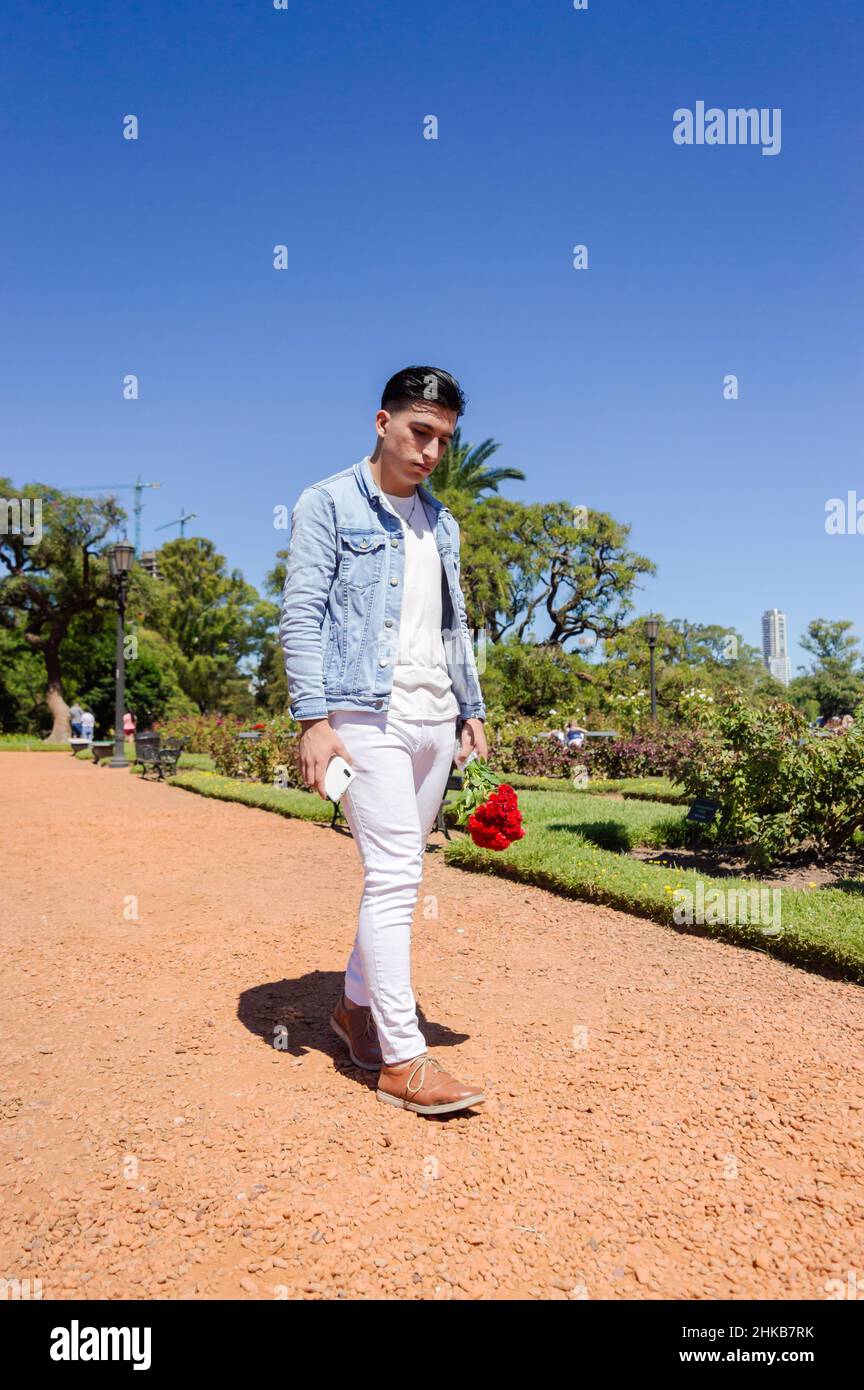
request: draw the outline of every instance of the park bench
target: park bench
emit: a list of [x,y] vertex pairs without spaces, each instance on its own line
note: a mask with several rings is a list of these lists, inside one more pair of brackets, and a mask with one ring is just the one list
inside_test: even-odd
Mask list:
[[97,764],[106,760],[112,756],[114,749],[114,740],[91,741],[90,746],[92,753],[93,762]]
[[158,780],[164,780],[165,776],[174,775],[179,758],[185,748],[187,740],[181,739],[167,739],[163,744],[159,733],[144,733],[135,735],[135,760],[142,766],[142,777],[146,779],[149,771],[156,772]]
[[76,736],[69,739],[72,756],[74,757],[77,752],[90,748],[90,740]]
[[435,825],[436,830],[441,831],[449,841],[451,837],[445,818],[445,808],[448,803],[446,795],[446,791],[461,791],[463,787],[463,773],[456,769],[455,760],[451,767],[451,771],[445,786],[445,795],[438,810]]
[[163,779],[165,775],[174,775],[180,757],[185,748],[187,740],[183,739],[168,739],[160,746],[157,760],[160,778]]

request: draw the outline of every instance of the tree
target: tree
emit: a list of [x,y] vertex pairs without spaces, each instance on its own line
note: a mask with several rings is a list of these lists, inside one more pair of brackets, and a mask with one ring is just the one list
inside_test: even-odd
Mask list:
[[252,706],[250,662],[260,651],[278,616],[274,605],[261,600],[253,586],[247,583],[238,569],[227,573],[223,556],[218,553],[212,541],[204,538],[179,538],[166,543],[158,553],[160,600],[152,625],[177,648],[176,667],[181,688],[203,713],[239,704]]
[[834,621],[816,618],[808,626],[807,632],[800,640],[801,647],[815,658],[811,668],[799,667],[802,674],[789,684],[789,697],[802,709],[812,708],[814,700],[818,705],[820,714],[826,719],[852,712],[864,697],[864,673],[859,650],[859,639],[852,634],[853,624],[850,620]]
[[632,595],[639,575],[655,571],[652,561],[626,548],[629,527],[600,512],[576,512],[569,503],[525,504],[489,497],[474,505],[463,504],[456,513],[463,535],[462,585],[471,624],[484,627],[496,643],[509,631],[522,640],[530,640],[537,616],[545,611],[551,630],[539,640],[545,645],[560,646],[591,632],[597,640],[619,632],[633,604]]
[[[181,692],[177,672],[178,648],[147,624],[158,605],[160,581],[153,580],[138,566],[132,566],[127,593],[126,617],[125,706],[135,716],[139,730],[148,727],[154,720],[165,717],[170,711],[196,713],[196,706]],[[104,735],[113,727],[115,718],[116,610],[106,608],[102,613],[76,618],[71,625],[64,644],[64,679],[68,695],[93,712],[97,730]]]
[[827,667],[832,661],[851,669],[859,659],[859,639],[851,634],[854,625],[850,620],[831,621],[823,619],[814,619],[808,626],[807,632],[800,640],[801,647],[815,657],[817,666]]
[[493,643],[500,642],[525,610],[542,576],[542,563],[534,540],[535,523],[530,509],[525,504],[494,496],[473,503],[464,497],[453,500],[452,507],[461,530],[461,585],[465,599],[469,626],[486,632]]
[[[289,695],[283,653],[277,630],[268,633],[262,647],[257,676],[256,705],[271,714],[282,715],[288,711]],[[281,606],[281,599],[285,584],[288,549],[282,549],[276,553],[276,563],[265,577],[265,593],[274,600],[274,611],[277,621]]]
[[[654,615],[660,623],[655,653],[658,714],[673,723],[694,724],[699,704],[719,697],[721,691],[731,689],[746,693],[752,700],[784,696],[783,687],[768,672],[758,651],[744,642],[736,631],[716,625],[695,624],[687,620]],[[644,618],[640,617],[625,625],[620,632],[604,643],[605,662],[596,677],[608,692],[606,697],[650,689],[650,652],[644,629]]]
[[487,461],[502,445],[490,439],[477,446],[462,443],[460,426],[456,426],[451,442],[427,483],[430,491],[443,500],[445,495],[449,506],[453,497],[476,499],[483,493],[488,491],[497,492],[500,482],[507,480],[525,480],[525,475],[521,470],[511,467],[488,468]]
[[[78,615],[93,614],[115,601],[106,561],[99,556],[99,550],[111,530],[124,522],[125,514],[113,498],[87,499],[65,496],[59,490],[36,483],[25,486],[16,496],[40,502],[42,518],[41,538],[29,545],[27,536],[9,528],[0,534],[0,560],[6,569],[0,580],[0,624],[8,631],[17,632],[26,647],[40,655],[45,665],[44,698],[53,720],[49,741],[67,741],[70,735],[69,709],[64,696],[62,660],[63,645],[71,624]],[[3,498],[10,498],[15,491],[10,479],[0,478]]]
[[544,718],[552,708],[572,714],[575,708],[584,704],[584,664],[577,654],[563,651],[560,647],[525,643],[512,636],[488,647],[485,667],[481,673],[481,682],[488,709]]

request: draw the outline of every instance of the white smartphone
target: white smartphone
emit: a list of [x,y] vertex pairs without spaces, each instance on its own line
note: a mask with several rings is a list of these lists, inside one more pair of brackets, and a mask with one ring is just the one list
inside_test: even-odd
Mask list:
[[342,794],[354,779],[356,774],[343,757],[335,754],[328,764],[324,781],[325,791],[329,799],[337,803]]

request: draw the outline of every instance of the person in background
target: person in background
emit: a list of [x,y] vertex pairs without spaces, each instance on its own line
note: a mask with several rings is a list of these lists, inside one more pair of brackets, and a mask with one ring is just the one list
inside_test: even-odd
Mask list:
[[76,700],[70,708],[70,715],[71,733],[73,738],[80,738],[82,735],[82,722],[83,710]]
[[583,745],[585,741],[585,731],[572,721],[568,721],[566,726],[565,735],[565,739],[568,747],[579,747]]
[[93,741],[94,734],[95,720],[94,716],[91,711],[86,710],[82,712],[81,723],[81,736],[89,742]]
[[130,740],[134,738],[136,731],[136,721],[134,716],[128,709],[124,714],[123,725],[124,739]]

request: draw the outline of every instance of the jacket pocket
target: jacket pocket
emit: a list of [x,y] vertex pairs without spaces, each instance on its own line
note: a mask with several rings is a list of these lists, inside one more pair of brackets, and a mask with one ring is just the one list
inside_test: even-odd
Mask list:
[[338,533],[338,578],[346,587],[357,590],[365,589],[374,584],[380,576],[383,565],[386,536],[384,532],[367,528],[341,528]]

